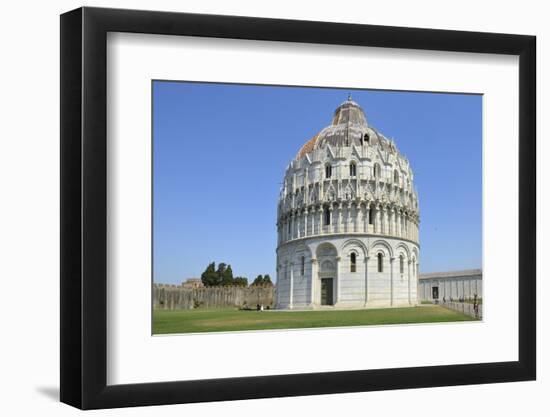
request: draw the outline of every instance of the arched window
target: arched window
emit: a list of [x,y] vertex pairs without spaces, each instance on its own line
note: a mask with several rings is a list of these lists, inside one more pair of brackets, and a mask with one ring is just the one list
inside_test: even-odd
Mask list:
[[378,272],[383,272],[383,255],[382,253],[378,253],[377,258],[378,268]]
[[350,169],[350,177],[355,177],[356,175],[356,164],[355,162],[351,162],[349,167]]
[[327,206],[324,210],[324,225],[330,225],[331,221],[331,215],[330,211],[328,207]]
[[374,223],[374,208],[372,207],[370,207],[369,212],[369,224],[373,225]]
[[301,275],[303,276],[305,273],[305,256],[301,256]]
[[400,273],[403,274],[404,272],[404,259],[403,255],[400,255]]
[[356,259],[356,255],[353,251],[350,256],[350,272],[356,272],[356,265],[357,267]]
[[377,179],[381,178],[380,177],[380,165],[377,163],[376,163],[373,168],[374,177]]
[[327,178],[331,178],[332,172],[332,166],[329,164],[328,163],[325,167],[325,177]]
[[365,133],[363,137],[365,143],[370,144],[370,138],[368,133]]
[[395,170],[394,173],[394,183],[397,184],[399,183],[399,175],[397,170]]

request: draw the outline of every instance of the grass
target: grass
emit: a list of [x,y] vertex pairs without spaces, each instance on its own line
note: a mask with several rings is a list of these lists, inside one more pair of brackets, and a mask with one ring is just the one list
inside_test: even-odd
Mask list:
[[417,306],[419,307],[379,309],[355,310],[290,311],[243,311],[231,309],[221,310],[153,310],[153,334],[193,333],[231,331],[311,328],[353,326],[422,323],[464,321],[471,321],[475,319],[457,312],[437,306]]

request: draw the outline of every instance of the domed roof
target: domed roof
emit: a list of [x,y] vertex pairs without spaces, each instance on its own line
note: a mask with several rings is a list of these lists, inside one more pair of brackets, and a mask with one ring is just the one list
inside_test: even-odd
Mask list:
[[332,122],[332,126],[343,125],[348,125],[346,124],[354,125],[367,126],[367,122],[365,114],[363,110],[356,102],[351,99],[351,95],[349,95],[347,100],[345,101],[335,110],[334,115]]
[[325,128],[302,146],[296,156],[297,160],[316,149],[325,148],[328,144],[332,147],[348,147],[353,145],[362,146],[365,141],[371,145],[377,144],[394,151],[392,143],[377,131],[368,125],[366,116],[363,110],[359,104],[352,100],[350,95],[346,101],[345,101],[336,108],[331,124]]

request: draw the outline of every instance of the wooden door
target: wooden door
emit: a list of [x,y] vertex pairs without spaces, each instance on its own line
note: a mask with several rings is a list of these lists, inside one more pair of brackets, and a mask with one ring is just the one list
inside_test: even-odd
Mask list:
[[321,305],[333,305],[333,279],[331,278],[325,278],[321,279]]

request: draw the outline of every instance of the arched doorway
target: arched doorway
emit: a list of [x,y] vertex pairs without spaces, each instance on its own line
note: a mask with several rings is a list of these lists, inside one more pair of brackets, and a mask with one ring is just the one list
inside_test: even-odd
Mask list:
[[334,292],[335,271],[334,264],[330,260],[326,260],[322,262],[320,272],[319,272],[321,284],[320,293],[320,305],[325,306],[334,305]]
[[336,302],[337,281],[338,277],[337,270],[337,250],[333,245],[327,242],[318,246],[316,253],[319,267],[318,276],[313,278],[316,280],[314,294],[315,304],[322,306],[333,306]]

